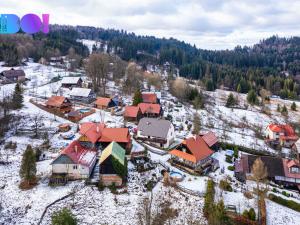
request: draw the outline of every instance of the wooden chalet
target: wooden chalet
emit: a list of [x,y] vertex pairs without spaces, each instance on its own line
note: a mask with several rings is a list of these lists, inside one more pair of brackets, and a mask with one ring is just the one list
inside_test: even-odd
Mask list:
[[103,109],[103,110],[111,108],[117,106],[117,105],[113,99],[111,98],[100,97],[94,102],[94,106],[99,109]]
[[143,116],[144,117],[160,117],[163,113],[160,105],[159,104],[143,103],[139,103],[138,106],[140,109]]
[[50,109],[56,110],[63,113],[67,113],[71,111],[72,109],[72,104],[69,99],[63,96],[51,96],[46,102],[46,107]]
[[91,90],[93,89],[83,88],[78,88],[76,87],[72,89],[70,93],[70,98],[71,100],[86,103],[90,103],[96,100],[96,94]]
[[137,122],[141,119],[142,115],[142,113],[139,107],[135,106],[126,106],[125,109],[123,116],[124,116],[124,120],[132,122]]
[[13,68],[9,70],[5,70],[1,72],[1,75],[7,80],[11,82],[23,82],[27,79],[25,77],[25,73],[24,71],[20,69],[15,69]]
[[108,186],[112,185],[121,186],[126,179],[127,175],[127,164],[125,155],[125,151],[119,144],[115,142],[112,142],[103,150],[99,160],[100,170],[100,181],[104,186]]
[[62,81],[61,82],[61,86],[64,88],[82,87],[83,81],[80,77],[63,77]]

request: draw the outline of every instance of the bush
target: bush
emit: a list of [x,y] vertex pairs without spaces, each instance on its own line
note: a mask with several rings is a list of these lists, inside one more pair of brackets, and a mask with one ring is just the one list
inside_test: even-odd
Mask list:
[[110,189],[112,193],[116,193],[117,187],[116,189],[116,184],[115,183],[111,183],[113,184],[109,186],[109,190]]
[[290,197],[290,193],[289,195],[286,191],[282,191],[282,195],[287,196],[285,197]]
[[275,188],[275,187],[271,190],[276,193],[279,191]]
[[227,169],[231,171],[234,171],[235,169],[235,167],[233,166],[228,166]]
[[233,190],[230,184],[227,180],[221,180],[219,186],[220,188],[226,191],[232,192]]
[[280,197],[273,194],[269,194],[269,199],[281,205],[285,206],[294,210],[300,212],[300,204],[292,200],[288,200]]
[[232,163],[232,157],[228,156],[226,156],[226,162],[228,163]]
[[254,209],[252,208],[251,207],[248,213],[249,218],[248,216],[248,218],[251,220],[255,221],[256,219],[256,214]]
[[105,185],[104,187],[103,182],[99,181],[98,185],[98,189],[99,191],[103,191],[105,189]]
[[64,208],[61,210],[53,213],[52,218],[52,225],[77,225],[77,221],[76,219],[69,209],[65,208]]

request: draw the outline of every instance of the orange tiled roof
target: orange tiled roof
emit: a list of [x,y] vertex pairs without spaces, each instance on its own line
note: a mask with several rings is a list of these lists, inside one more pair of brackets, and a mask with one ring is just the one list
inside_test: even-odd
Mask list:
[[159,114],[161,109],[161,106],[158,104],[143,103],[139,103],[138,106],[141,110],[142,114],[149,113]]
[[96,143],[101,136],[102,133],[104,128],[105,128],[105,124],[98,123],[86,122],[87,123],[83,123],[80,125],[80,129],[79,133],[82,135],[86,136],[92,143]]
[[100,138],[99,137],[99,142],[110,142],[114,141],[117,142],[126,143],[130,141],[129,131],[128,128],[104,128],[102,132],[102,134]]
[[63,96],[53,96],[49,98],[48,99],[46,103],[47,106],[60,107],[64,102],[66,98]]
[[271,124],[268,126],[271,131],[279,133],[282,132],[284,132],[286,136],[291,136],[295,135],[295,132],[293,128],[289,125],[273,124]]
[[144,103],[157,103],[157,95],[154,93],[142,93],[142,98]]
[[195,156],[192,155],[178,150],[176,149],[174,149],[170,151],[169,154],[173,155],[191,162],[196,163],[196,159]]
[[139,107],[135,106],[126,106],[125,109],[124,113],[124,117],[129,117],[136,118],[138,115]]
[[193,137],[186,139],[186,145],[187,147],[192,153],[195,157],[197,162],[198,161],[199,161],[206,158],[212,154],[213,154],[213,151],[211,150],[203,139],[202,137],[198,136],[194,137]]
[[99,97],[101,98],[97,98],[97,99],[94,103],[99,106],[108,106],[111,100],[111,98]]

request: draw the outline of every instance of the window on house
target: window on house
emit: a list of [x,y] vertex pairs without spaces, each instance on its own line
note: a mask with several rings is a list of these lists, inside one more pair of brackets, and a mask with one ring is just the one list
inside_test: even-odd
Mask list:
[[73,169],[76,170],[77,169],[77,165],[73,165]]
[[291,172],[294,173],[299,173],[299,168],[297,167],[291,167]]

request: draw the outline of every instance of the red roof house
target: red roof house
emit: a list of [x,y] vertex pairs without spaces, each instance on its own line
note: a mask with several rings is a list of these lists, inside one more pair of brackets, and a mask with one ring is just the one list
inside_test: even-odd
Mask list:
[[52,109],[57,109],[61,112],[66,113],[71,111],[72,107],[72,105],[69,99],[63,96],[53,96],[49,98],[48,99],[45,104],[46,104],[46,107]]
[[138,106],[140,109],[143,115],[143,116],[152,117],[159,117],[161,114],[161,106],[158,104],[143,103],[139,103]]
[[174,149],[169,152],[171,155],[173,160],[176,163],[182,164],[186,166],[191,167],[196,170],[196,167],[200,166],[206,162],[214,152],[212,151],[201,136],[195,136],[197,137],[192,137],[185,140],[178,146]]
[[157,102],[157,95],[154,93],[142,93],[143,104],[144,103],[149,103],[156,104]]
[[142,114],[141,109],[137,106],[126,106],[125,108],[124,115],[124,119],[128,121],[139,121],[140,117],[141,119]]
[[102,147],[106,147],[109,144],[114,141],[116,142],[124,148],[129,151],[131,148],[131,137],[128,128],[107,128],[105,124],[89,122],[85,123],[81,123],[79,132],[82,136],[79,139],[80,141],[85,142],[89,142],[93,145],[91,146],[95,146],[100,143]]
[[287,147],[291,147],[299,138],[296,134],[294,130],[290,125],[276,124],[269,124],[266,129],[266,133],[267,141],[270,142],[279,142],[281,146]]
[[61,151],[60,155],[52,162],[52,173],[55,174],[65,175],[71,178],[76,179],[87,178],[90,176],[96,161],[97,153],[96,149],[92,148],[87,148],[81,145],[79,141],[74,141]]
[[115,102],[110,98],[100,97],[94,102],[95,107],[99,108],[100,109],[106,109],[116,106]]
[[204,134],[200,134],[200,137],[201,135],[203,139],[209,147],[211,147],[215,145],[218,141],[218,139],[214,132],[210,131]]

